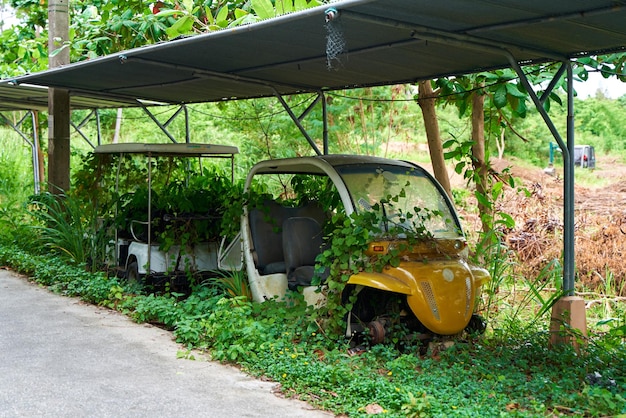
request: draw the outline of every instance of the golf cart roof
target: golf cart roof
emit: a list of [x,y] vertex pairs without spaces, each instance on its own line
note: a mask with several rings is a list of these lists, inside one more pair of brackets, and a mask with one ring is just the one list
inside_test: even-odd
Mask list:
[[253,170],[255,174],[287,173],[292,174],[323,174],[327,173],[328,168],[348,165],[371,164],[375,165],[386,164],[392,164],[408,168],[416,168],[416,165],[408,162],[371,156],[334,154],[316,156],[268,160],[257,164]]
[[200,156],[223,156],[228,157],[238,153],[238,148],[234,146],[221,145],[197,143],[167,143],[161,144],[139,143],[120,143],[116,144],[109,144],[97,146],[94,150],[94,154],[141,154],[155,156],[187,156],[191,157]]

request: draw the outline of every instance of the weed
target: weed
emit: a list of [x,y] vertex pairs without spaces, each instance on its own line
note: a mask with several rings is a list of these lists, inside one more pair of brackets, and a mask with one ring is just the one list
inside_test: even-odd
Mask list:
[[426,418],[430,416],[429,411],[431,408],[428,395],[425,393],[419,393],[415,396],[412,392],[407,393],[408,398],[408,402],[402,405],[401,411],[404,413],[407,418]]
[[191,350],[178,350],[176,356],[177,359],[183,359],[195,361],[196,359],[194,353],[193,355]]
[[214,285],[223,290],[226,295],[230,297],[242,297],[246,300],[252,300],[252,296],[246,275],[244,271],[239,271],[221,272],[216,272],[216,277],[208,279],[207,284]]

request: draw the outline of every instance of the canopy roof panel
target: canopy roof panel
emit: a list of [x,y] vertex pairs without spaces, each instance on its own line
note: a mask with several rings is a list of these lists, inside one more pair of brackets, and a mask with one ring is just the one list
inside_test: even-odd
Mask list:
[[[329,6],[322,6],[248,25],[160,43],[17,78],[11,81],[68,89],[71,95],[96,94],[117,100],[138,99],[172,103],[188,103],[263,97],[272,95],[404,83],[450,75],[468,74],[491,69],[510,67],[512,59],[521,64],[561,61],[581,56],[626,51],[626,0],[449,0],[442,2],[427,0],[346,0],[330,4],[337,12],[337,18],[327,21]],[[326,51],[338,52],[336,59],[330,59]]]
[[[18,85],[0,84],[0,111],[23,110],[31,110],[48,111],[48,88],[39,86]],[[92,95],[80,94],[72,94],[70,105],[72,109],[114,108],[139,106],[137,100],[132,100],[120,98],[116,98],[96,97]]]

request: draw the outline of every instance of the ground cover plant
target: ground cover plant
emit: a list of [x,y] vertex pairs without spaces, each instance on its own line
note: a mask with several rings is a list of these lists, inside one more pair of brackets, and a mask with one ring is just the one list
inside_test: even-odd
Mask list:
[[530,326],[523,316],[507,313],[496,321],[488,334],[482,337],[467,335],[451,347],[435,344],[424,354],[415,346],[404,346],[401,350],[393,344],[378,345],[358,355],[350,356],[347,341],[324,333],[312,320],[311,314],[297,297],[289,304],[273,301],[260,304],[249,302],[246,297],[229,295],[221,286],[208,282],[197,287],[189,298],[176,293],[142,294],[118,279],[104,274],[87,272],[84,267],[47,254],[35,255],[3,240],[0,250],[0,264],[7,265],[56,292],[120,311],[140,322],[152,323],[173,331],[174,337],[185,347],[179,355],[189,358],[192,349],[205,349],[214,360],[237,364],[250,374],[277,381],[284,395],[303,399],[320,408],[349,416],[363,416],[374,413],[390,416],[526,416],[549,415],[602,416],[626,413],[625,346],[626,315],[622,313],[604,324],[606,331],[594,331],[579,354],[568,345],[549,348],[544,317]]

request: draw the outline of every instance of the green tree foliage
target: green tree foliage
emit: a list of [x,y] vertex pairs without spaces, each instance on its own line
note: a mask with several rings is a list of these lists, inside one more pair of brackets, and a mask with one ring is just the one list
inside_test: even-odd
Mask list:
[[[213,31],[249,23],[321,4],[318,0],[280,0],[273,3],[269,0],[237,1],[217,0],[196,1],[192,0],[156,1],[152,3],[141,1],[97,0],[78,0],[70,3],[70,61],[75,62],[178,37]],[[7,3],[14,9],[20,24],[5,30],[0,34],[3,46],[0,56],[0,76],[4,78],[29,72],[39,71],[47,68],[47,3],[31,0],[11,0]]]

